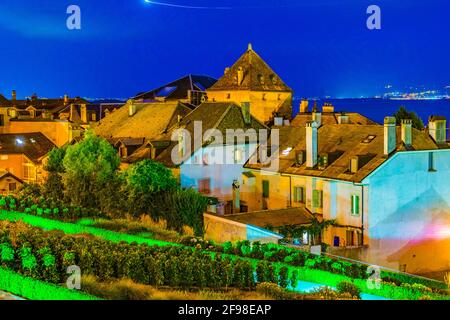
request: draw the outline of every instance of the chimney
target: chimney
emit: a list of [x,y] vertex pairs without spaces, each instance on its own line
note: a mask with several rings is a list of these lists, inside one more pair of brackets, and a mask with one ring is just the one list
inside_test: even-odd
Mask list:
[[312,121],[315,121],[317,123],[317,127],[320,127],[321,125],[321,112],[318,111],[317,106],[317,100],[316,102],[315,100],[314,105],[312,112]]
[[436,143],[437,144],[441,144],[446,143],[446,118],[442,116],[430,116],[429,118],[429,122],[428,127],[429,135],[433,138]]
[[337,116],[338,124],[348,124],[349,122],[349,116],[344,113],[342,113]]
[[396,148],[396,121],[395,117],[389,117],[389,116],[384,118],[384,155],[387,156]]
[[405,145],[406,146],[411,146],[412,144],[412,120],[410,119],[402,119],[401,122],[401,137],[402,141]]
[[322,112],[334,113],[334,106],[330,103],[324,103],[323,107],[322,108]]
[[12,101],[16,101],[17,97],[16,92],[16,90],[12,90],[12,96],[11,94],[12,100]]
[[88,120],[87,109],[87,105],[85,104],[81,104],[83,105],[80,105],[81,120],[83,123],[87,123],[89,122]]
[[318,133],[317,135],[318,130],[318,126],[316,122],[314,121],[308,121],[306,124],[306,167],[311,168],[315,167],[317,165],[318,143]]
[[135,115],[136,113],[136,105],[134,104],[134,100],[130,99],[129,101],[128,99],[127,105],[128,103],[129,116],[131,117]]
[[229,67],[226,67],[224,71],[224,75],[227,75],[229,73],[230,69]]
[[31,97],[32,102],[33,101],[35,101],[39,98],[38,97],[36,93],[33,93]]
[[242,67],[239,67],[237,72],[237,76],[238,86],[240,86],[242,84],[244,76],[244,71]]
[[66,94],[64,96],[64,104],[68,104],[69,100],[69,96]]
[[301,100],[300,105],[300,110],[299,108],[300,113],[307,113],[308,111],[308,100]]
[[252,45],[250,42],[248,45],[248,51],[252,51],[253,50]]
[[357,156],[351,156],[349,162],[349,171],[352,173],[356,173],[359,169],[359,157]]
[[251,123],[251,117],[250,102],[242,102],[241,105],[241,109],[245,125],[250,125]]

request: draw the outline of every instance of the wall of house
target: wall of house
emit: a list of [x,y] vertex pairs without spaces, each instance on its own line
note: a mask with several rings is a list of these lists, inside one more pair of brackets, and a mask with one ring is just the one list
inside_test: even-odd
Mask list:
[[[305,206],[310,212],[320,214],[327,220],[335,219],[337,223],[337,227],[331,227],[324,232],[324,236],[322,240],[329,245],[333,245],[335,236],[339,237],[339,244],[343,246],[347,245],[347,231],[353,231],[356,240],[357,238],[357,232],[363,232],[364,243],[368,243],[368,234],[361,231],[363,223],[366,230],[368,227],[368,220],[363,218],[367,216],[368,208],[368,198],[363,196],[367,193],[367,187],[358,186],[352,183],[306,176],[282,175],[278,173],[255,171],[251,171],[254,176],[252,179],[244,179],[242,190],[242,199],[249,205],[249,211],[270,210],[282,209],[289,207],[296,207]],[[322,207],[315,207],[313,201],[313,190],[318,190],[323,192],[322,200]],[[352,205],[351,198],[353,194],[359,197],[359,214],[352,214]],[[304,197],[303,202],[296,202],[294,196],[294,188],[301,187],[304,191]],[[269,198],[263,198],[263,180],[269,181]]]
[[41,132],[49,139],[59,147],[60,147],[71,141],[73,137],[79,135],[79,132],[74,132],[71,128],[71,124],[66,121],[61,121],[53,120],[51,121],[10,121],[10,125],[4,129],[4,133],[26,133]]
[[[4,154],[0,156],[0,169],[11,172],[13,174],[26,182],[33,183],[41,183],[45,177],[45,172],[42,165],[37,165],[30,160],[23,154]],[[26,164],[29,166],[30,170],[33,174],[27,178],[24,175],[24,168]]]
[[205,235],[205,239],[220,243],[231,241],[233,242],[242,240],[257,241],[264,243],[278,243],[278,240],[282,238],[282,236],[276,234],[260,228],[248,225],[210,214],[206,213],[204,215]]
[[269,92],[259,91],[236,90],[234,91],[208,91],[208,100],[221,102],[228,101],[237,103],[239,105],[243,102],[250,102],[251,104],[250,111],[253,116],[263,123],[273,119],[273,112],[279,110],[283,114],[281,115],[290,119],[292,115],[292,92],[285,92],[267,91]]
[[[217,146],[208,146],[198,150],[185,162],[180,167],[180,182],[182,187],[199,189],[199,181],[205,179],[210,179],[210,195],[218,198],[222,200],[228,200],[232,199],[232,185],[234,180],[238,180],[242,186],[242,174],[244,170],[243,166],[249,157],[256,149],[256,143],[245,144]],[[243,153],[240,162],[234,163],[234,152],[235,148],[239,149]],[[207,164],[202,163],[204,158]]]
[[[8,176],[1,179],[0,180],[0,194],[5,195],[14,194],[18,192],[22,184],[21,182],[14,178],[10,176]],[[15,191],[11,191],[10,189],[10,185],[11,183],[15,183],[16,187],[16,189]]]
[[445,270],[450,270],[450,248],[449,244],[450,232],[450,150],[436,150],[432,152],[435,171],[430,171],[430,158],[429,152],[401,152],[396,154],[363,182],[370,185],[369,198],[369,229],[370,243],[364,259],[372,263],[416,273]]

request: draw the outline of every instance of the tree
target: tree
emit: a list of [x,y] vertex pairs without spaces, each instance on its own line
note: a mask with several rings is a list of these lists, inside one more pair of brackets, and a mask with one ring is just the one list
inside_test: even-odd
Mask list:
[[[120,163],[120,159],[117,154],[116,150],[105,140],[101,137],[95,136],[92,132],[88,131],[82,141],[72,146],[68,146],[64,157],[63,164],[65,172],[62,174],[65,190],[66,197],[75,205],[91,208],[96,208],[100,207],[100,199],[104,193],[110,193],[110,190],[106,190],[106,186],[112,181],[115,181]],[[114,198],[118,198],[113,194],[107,196]]]
[[177,182],[171,171],[160,163],[150,160],[143,160],[131,166],[124,172],[122,177],[125,184],[125,193],[127,194],[128,202],[127,208],[130,214],[134,216],[139,216],[143,214],[150,214],[154,220],[158,220],[162,214],[161,210],[165,200],[164,197],[165,192],[172,191],[177,188]]
[[316,243],[316,239],[318,239],[320,244],[321,241],[322,233],[331,226],[336,225],[336,221],[334,220],[324,220],[326,219],[319,220],[318,215],[314,213],[312,219],[311,217],[310,225],[305,228],[312,240],[312,244],[315,245]]
[[64,196],[64,186],[63,182],[62,175],[65,171],[63,162],[66,152],[66,148],[55,148],[49,153],[47,162],[44,168],[48,173],[48,175],[43,186],[43,192],[46,197],[62,200]]
[[425,127],[422,120],[416,113],[412,111],[408,111],[405,107],[406,106],[400,106],[399,110],[393,115],[395,116],[397,125],[400,125],[402,119],[411,119],[412,121],[412,127],[421,130]]

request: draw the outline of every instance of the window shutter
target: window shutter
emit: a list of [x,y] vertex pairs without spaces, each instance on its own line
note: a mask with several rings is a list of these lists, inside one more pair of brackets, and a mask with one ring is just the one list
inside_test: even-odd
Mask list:
[[263,185],[263,196],[264,198],[268,198],[269,196],[269,182],[268,180],[264,180],[262,181]]
[[352,195],[351,198],[351,213],[354,215],[358,215],[359,213],[359,196],[355,195]]
[[323,192],[319,190],[313,190],[313,207],[317,208],[321,208],[323,205]]

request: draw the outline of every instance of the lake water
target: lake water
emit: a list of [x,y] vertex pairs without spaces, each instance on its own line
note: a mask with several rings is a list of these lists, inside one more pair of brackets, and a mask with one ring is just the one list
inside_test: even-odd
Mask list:
[[[431,115],[440,115],[445,116],[450,122],[450,99],[432,100],[400,100],[374,99],[336,99],[318,100],[317,104],[320,111],[324,102],[332,103],[336,112],[357,112],[379,123],[383,123],[384,116],[391,116],[398,110],[401,105],[405,106],[407,110],[416,112],[421,118],[425,125],[428,123],[428,117]],[[294,115],[298,113],[299,109],[300,99],[294,99],[293,106],[293,111]],[[311,101],[309,103],[309,110],[311,110],[315,102]]]

